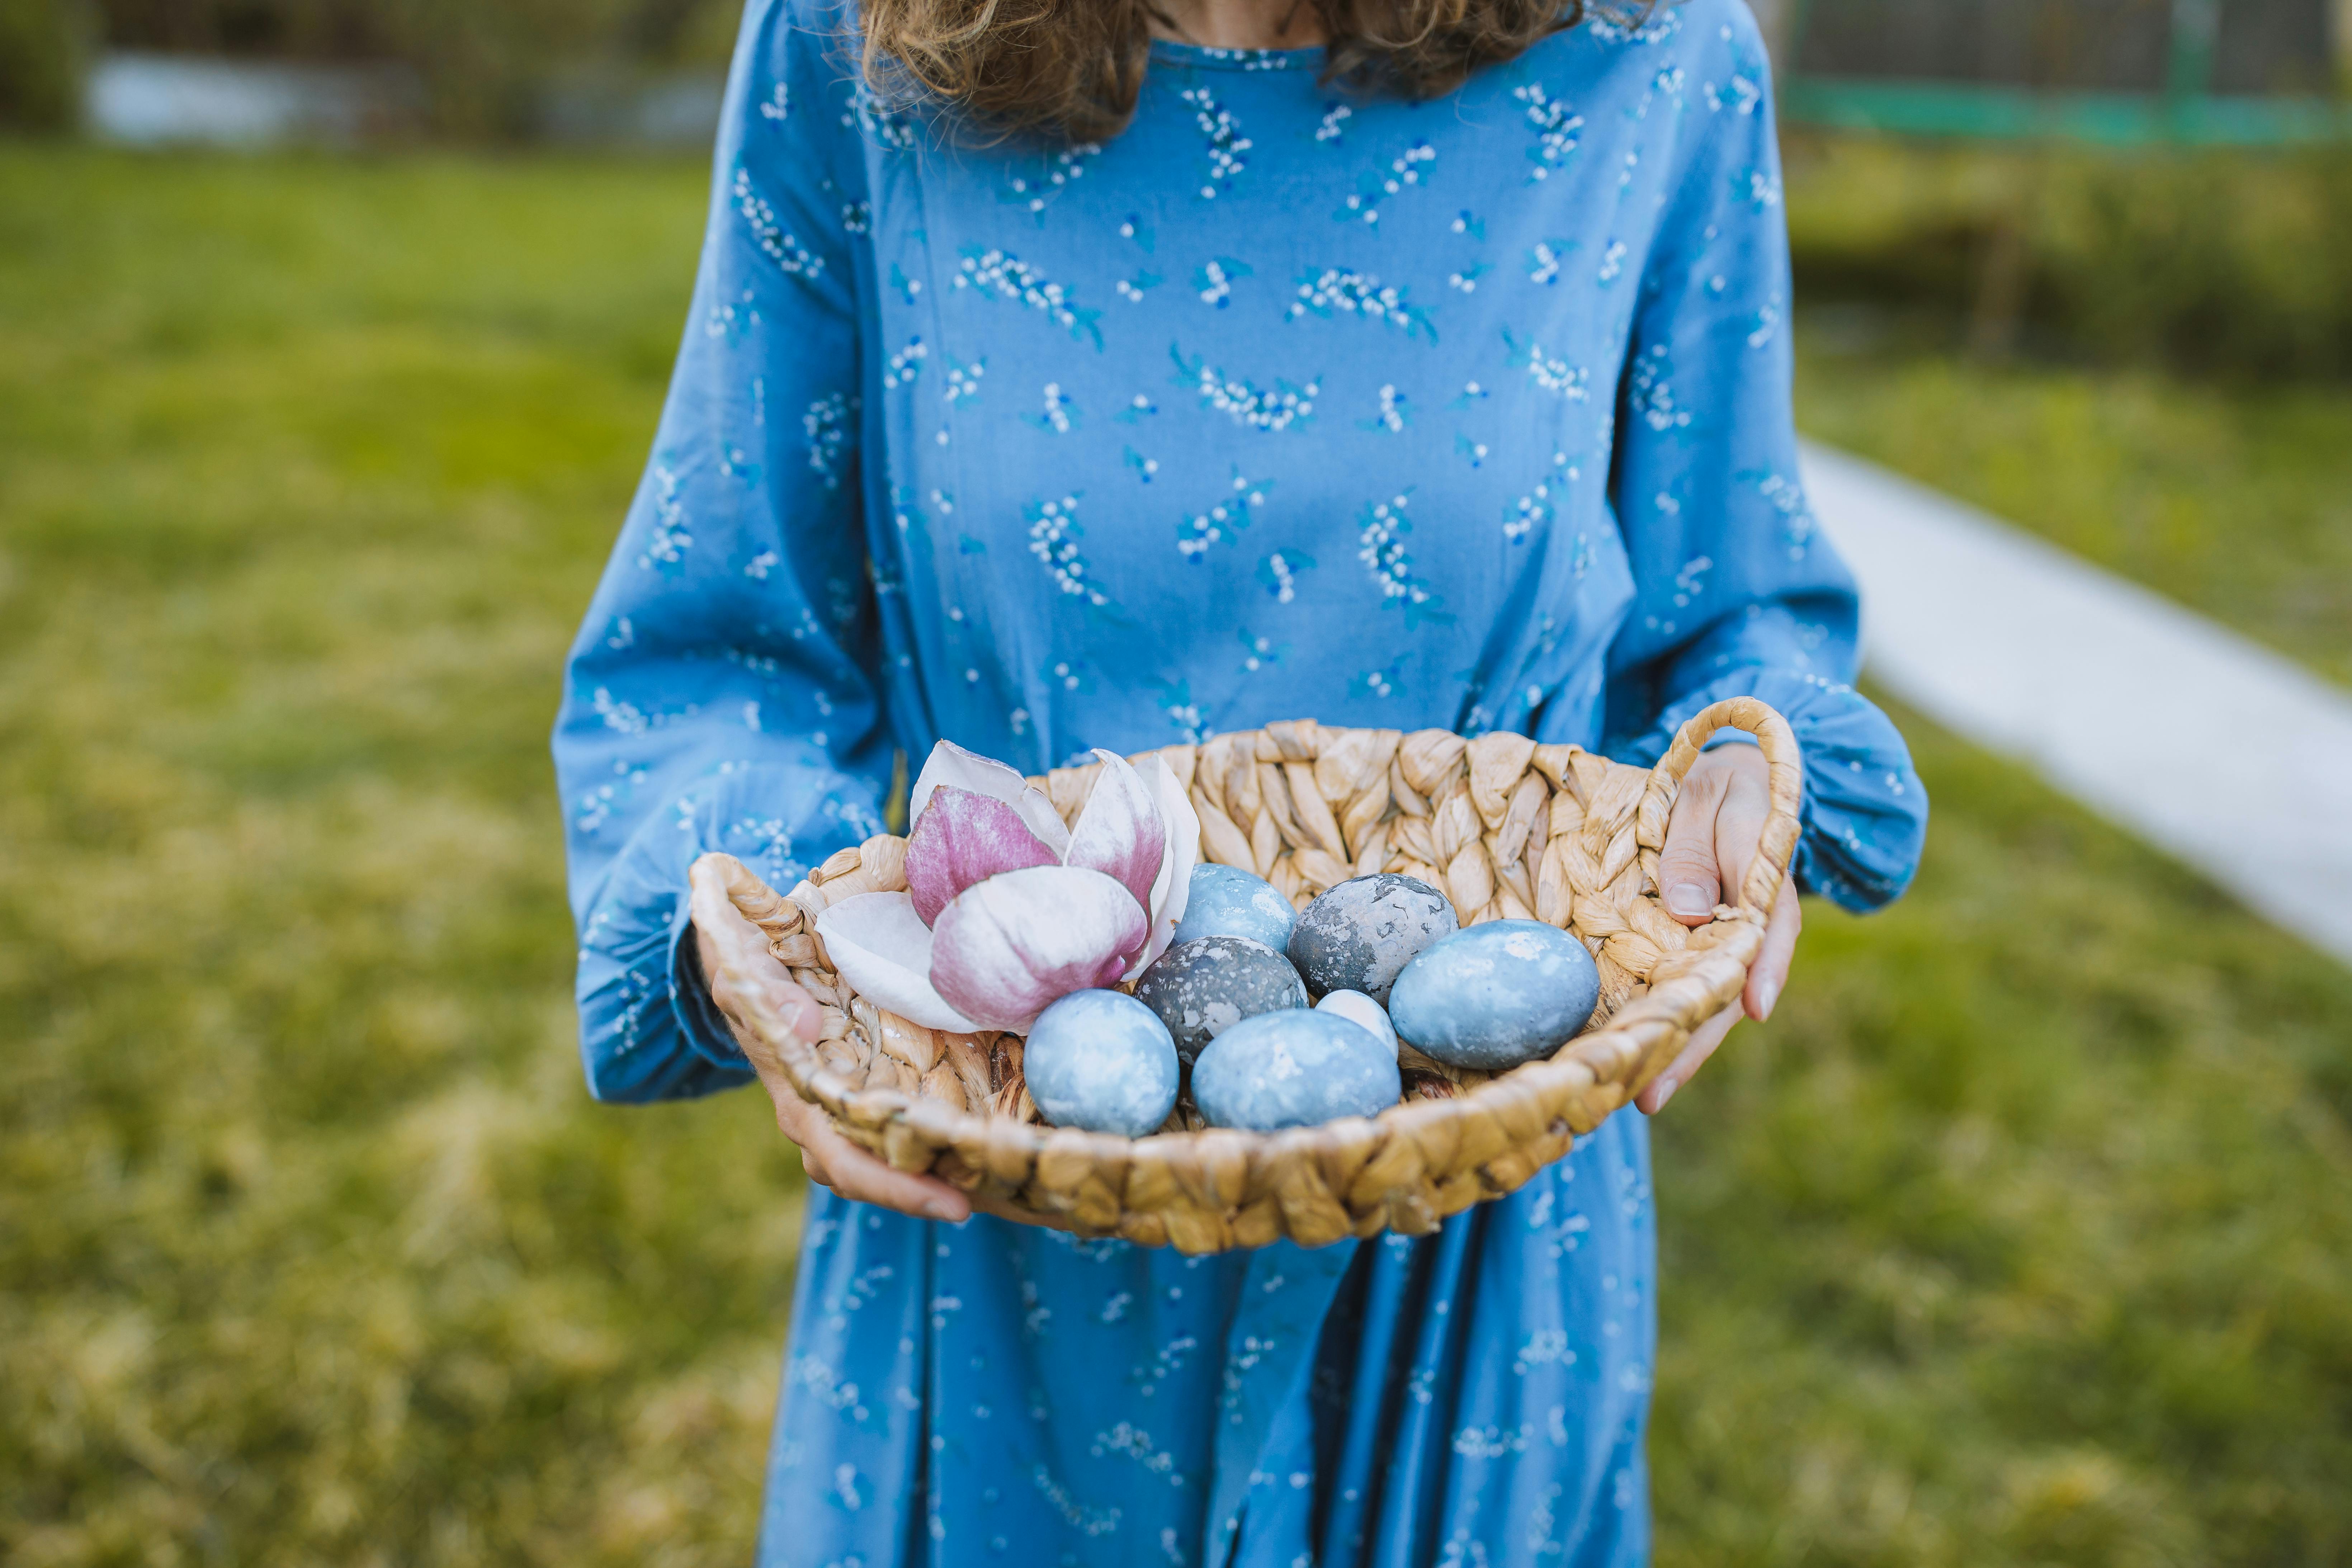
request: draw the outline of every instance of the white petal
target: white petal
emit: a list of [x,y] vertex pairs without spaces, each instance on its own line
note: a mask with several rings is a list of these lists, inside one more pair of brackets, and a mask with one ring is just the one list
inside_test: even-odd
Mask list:
[[1012,804],[1032,831],[1058,856],[1066,849],[1070,834],[1048,797],[1010,767],[946,741],[938,742],[917,779],[910,795],[908,819],[910,826],[920,816],[936,786],[948,784]]
[[1100,765],[1088,798],[1072,831],[1064,863],[1105,872],[1125,886],[1140,907],[1147,907],[1164,858],[1167,831],[1153,789],[1129,763],[1109,751],[1095,749]]
[[1163,757],[1154,757],[1143,775],[1154,791],[1167,831],[1160,872],[1154,880],[1149,906],[1151,922],[1150,939],[1129,978],[1138,974],[1166,949],[1187,908],[1192,873],[1200,859],[1200,822],[1185,789]]
[[1143,908],[1118,881],[1098,871],[1054,865],[1012,871],[984,880],[963,891],[940,914],[933,927],[931,981],[940,994],[983,1026],[1025,1033],[1045,1006],[1071,992],[1115,984],[1148,939],[1148,921]]
[[818,917],[815,927],[840,977],[877,1006],[921,1026],[970,1034],[980,1027],[940,996],[929,979],[933,937],[916,911],[911,896],[904,892],[878,892],[854,896],[826,908]]

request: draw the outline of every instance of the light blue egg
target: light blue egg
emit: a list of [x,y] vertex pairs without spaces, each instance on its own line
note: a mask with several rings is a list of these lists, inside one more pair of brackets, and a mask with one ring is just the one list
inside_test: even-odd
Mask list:
[[1296,911],[1289,900],[1270,883],[1245,870],[1202,862],[1192,871],[1185,911],[1172,936],[1171,947],[1211,935],[1244,937],[1260,942],[1280,953],[1287,945],[1296,919]]
[[1400,1037],[1436,1060],[1459,1068],[1496,1071],[1548,1056],[1583,1028],[1600,998],[1597,968],[1580,941],[1541,921],[1506,920],[1473,926],[1435,942],[1402,969],[1389,997],[1389,1014]]
[[1265,1131],[1318,1124],[1339,1118],[1376,1114],[1399,1101],[1402,1085],[1395,1057],[1372,1032],[1336,1013],[1288,1010],[1258,1015],[1223,1031],[1204,1047],[1193,1067],[1191,1090],[1202,1117],[1213,1125]]
[[1075,992],[1051,1004],[1039,1016],[1027,1037],[1022,1063],[1028,1090],[1042,1117],[1053,1124],[1139,1138],[1160,1128],[1173,1108],[1178,1091],[1178,1060],[1170,1032],[1150,1007],[1118,991],[1096,989]]

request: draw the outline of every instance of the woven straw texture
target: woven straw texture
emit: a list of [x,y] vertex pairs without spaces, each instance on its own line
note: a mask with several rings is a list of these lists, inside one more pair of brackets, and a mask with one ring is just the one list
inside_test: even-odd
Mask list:
[[[1021,1038],[1008,1034],[950,1035],[908,1024],[852,992],[829,965],[814,921],[835,900],[903,887],[904,839],[882,835],[836,855],[781,898],[730,856],[708,855],[693,868],[697,879],[721,879],[729,900],[767,936],[767,950],[824,1007],[821,1037],[800,1038],[754,998],[733,1022],[746,1048],[773,1065],[853,1141],[902,1170],[939,1175],[1001,1215],[1199,1254],[1290,1239],[1309,1247],[1391,1229],[1418,1236],[1475,1202],[1512,1192],[1630,1099],[1675,1056],[1692,1030],[1738,999],[1801,830],[1801,774],[1798,747],[1786,721],[1760,701],[1734,698],[1696,715],[1654,770],[1517,736],[1337,729],[1301,720],[1162,751],[1200,813],[1203,859],[1255,870],[1301,905],[1337,882],[1382,869],[1412,876],[1449,894],[1465,925],[1502,918],[1539,919],[1571,931],[1596,955],[1601,998],[1588,1029],[1548,1058],[1495,1076],[1448,1068],[1406,1047],[1403,1101],[1381,1114],[1269,1134],[1203,1127],[1186,1101],[1160,1132],[1136,1140],[1041,1124],[1021,1080]],[[1708,737],[1727,726],[1755,734],[1769,764],[1771,814],[1737,901],[1694,931],[1669,918],[1658,901],[1657,863],[1677,789]],[[1057,770],[1040,782],[1066,820],[1084,805],[1094,768]]]

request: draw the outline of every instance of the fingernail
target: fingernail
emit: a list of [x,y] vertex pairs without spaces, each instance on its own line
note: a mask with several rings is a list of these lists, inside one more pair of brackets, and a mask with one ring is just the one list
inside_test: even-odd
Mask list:
[[1672,885],[1665,890],[1664,902],[1669,911],[1676,915],[1694,917],[1710,915],[1715,905],[1698,884],[1685,882]]
[[934,1198],[926,1201],[923,1205],[923,1211],[926,1216],[933,1220],[955,1224],[960,1217],[955,1209],[946,1199]]
[[1668,1074],[1658,1080],[1658,1095],[1653,1114],[1664,1110],[1679,1087],[1679,1080]]
[[1759,984],[1758,996],[1759,1009],[1757,1016],[1759,1021],[1769,1017],[1780,991],[1780,984],[1777,981],[1766,980]]

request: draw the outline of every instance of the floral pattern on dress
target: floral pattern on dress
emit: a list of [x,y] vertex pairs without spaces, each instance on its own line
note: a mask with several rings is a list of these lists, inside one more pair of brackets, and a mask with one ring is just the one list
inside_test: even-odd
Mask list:
[[[1857,909],[1894,897],[1916,863],[1925,798],[1893,728],[1853,689],[1853,588],[1804,500],[1789,408],[1789,288],[1765,54],[1738,0],[1595,14],[1428,105],[1327,89],[1318,53],[1154,47],[1131,125],[1098,146],[975,145],[843,68],[844,0],[751,0],[731,79],[692,323],[648,467],[567,668],[556,751],[578,933],[582,1061],[596,1095],[626,1101],[708,1093],[752,1078],[688,964],[686,868],[707,849],[738,854],[779,889],[881,827],[896,763],[948,738],[1031,771],[1295,718],[1403,730],[1508,728],[1645,763],[1708,700],[1753,693],[1789,715],[1808,760],[1801,883]],[[952,1228],[811,1194],[768,1485],[762,1568],[1233,1563],[1242,1568],[1631,1568],[1647,1558],[1644,1425],[1654,1362],[1655,1267],[1644,1126],[1621,1113],[1515,1194],[1462,1213],[1432,1234],[1196,1258],[980,1219]]]

